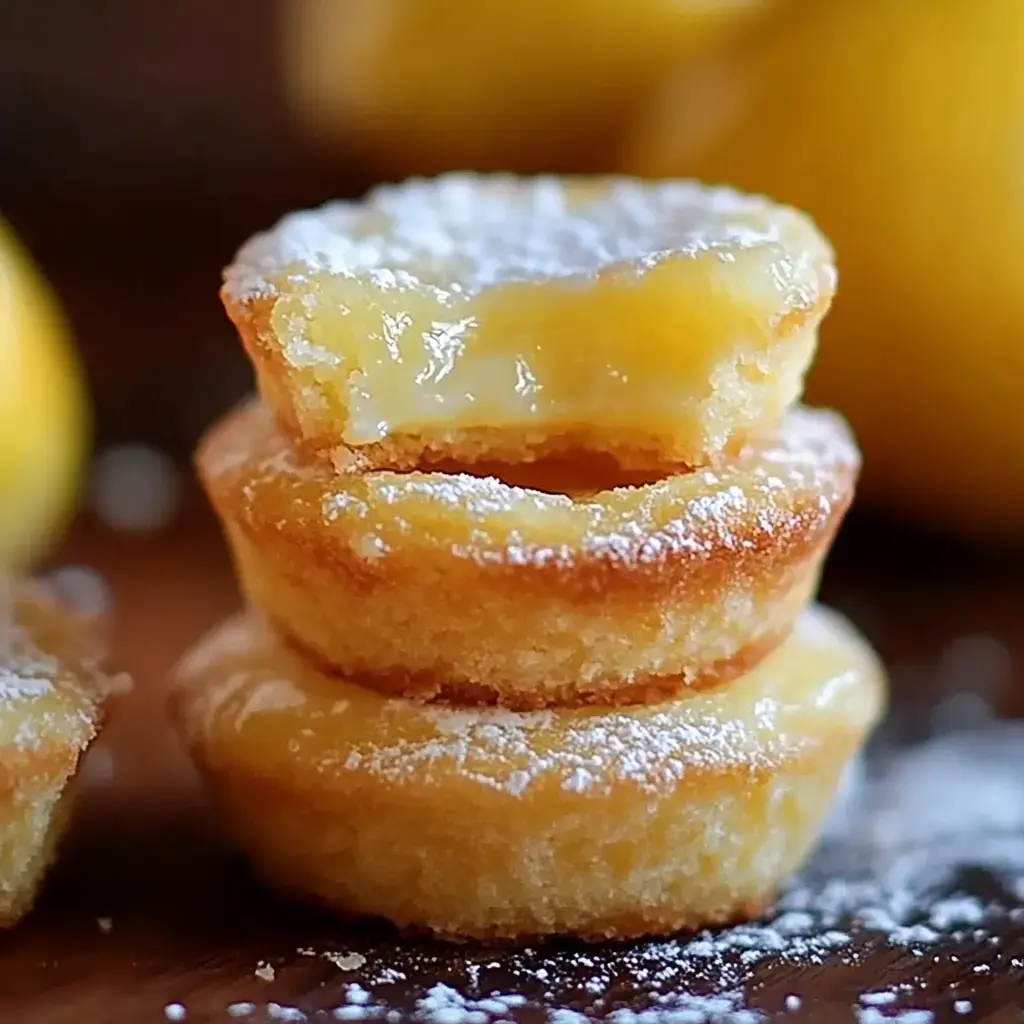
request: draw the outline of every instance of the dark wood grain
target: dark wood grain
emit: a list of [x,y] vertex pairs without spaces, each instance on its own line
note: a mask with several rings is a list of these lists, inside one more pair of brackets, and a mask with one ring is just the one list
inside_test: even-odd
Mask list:
[[[138,686],[102,739],[114,759],[114,778],[92,782],[84,793],[79,815],[39,908],[21,927],[0,940],[0,1019],[33,1024],[91,1021],[125,1024],[165,1021],[164,1005],[181,1001],[191,1022],[229,1021],[228,1005],[250,1000],[262,1008],[249,1020],[272,1020],[265,1009],[272,1001],[313,1013],[343,1003],[344,986],[361,978],[298,949],[361,951],[373,965],[389,964],[407,973],[408,981],[389,990],[391,1005],[404,1012],[438,979],[463,984],[468,964],[499,964],[485,970],[489,986],[539,997],[514,969],[521,954],[400,944],[381,931],[348,927],[314,912],[284,904],[250,879],[238,857],[220,841],[193,774],[163,720],[164,676],[185,646],[238,603],[216,525],[197,507],[160,536],[142,539],[114,535],[83,521],[60,556],[62,562],[88,562],[109,577],[117,598],[116,641],[120,661],[135,674]],[[909,1006],[934,1008],[937,1020],[1012,1021],[1024,1002],[1024,927],[1008,918],[996,931],[999,945],[943,942],[924,957],[865,938],[855,963],[844,953],[820,965],[760,964],[750,1001],[767,1013],[782,1012],[787,994],[799,993],[802,1007],[784,1015],[793,1021],[851,1021],[859,994],[880,984],[913,986]],[[959,556],[947,581],[928,559],[915,569],[912,558],[880,555],[877,540],[865,541],[872,558],[849,536],[842,545],[825,591],[864,623],[894,664],[936,665],[952,639],[976,631],[1019,644],[1023,590],[1012,577]],[[593,952],[610,969],[623,965],[604,1007],[642,1002],[646,987],[630,977],[628,956],[614,948]],[[572,955],[554,949],[533,954],[549,958],[563,986],[573,979]],[[936,696],[909,688],[900,700],[924,705]],[[972,1000],[974,1011],[967,1017],[952,1012],[953,998]],[[543,1020],[543,1014],[529,1004],[514,1014],[516,1020]],[[253,973],[261,961],[274,965],[275,980],[263,981]],[[982,893],[999,882],[980,873],[972,884]],[[972,972],[977,962],[990,965],[984,974]],[[108,934],[97,923],[104,917],[112,923]]]

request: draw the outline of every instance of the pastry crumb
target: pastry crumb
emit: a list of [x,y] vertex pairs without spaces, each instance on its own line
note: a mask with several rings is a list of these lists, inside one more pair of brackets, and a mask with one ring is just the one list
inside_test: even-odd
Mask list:
[[326,952],[322,954],[323,958],[331,962],[340,970],[349,971],[357,970],[366,964],[366,958],[358,953],[350,953]]

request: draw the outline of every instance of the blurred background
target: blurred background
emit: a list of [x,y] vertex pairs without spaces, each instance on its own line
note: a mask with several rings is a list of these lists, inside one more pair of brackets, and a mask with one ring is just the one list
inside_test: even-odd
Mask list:
[[1024,531],[1024,200],[1024,5],[1018,0],[331,0],[4,1],[0,18],[0,558],[13,563],[88,562],[115,588],[121,657],[149,686],[193,637],[237,601],[215,527],[191,484],[187,458],[203,427],[251,386],[249,369],[216,300],[220,269],[246,237],[290,209],[359,193],[374,182],[451,169],[606,172],[699,177],[766,193],[811,211],[837,247],[842,284],[809,385],[810,401],[837,406],[850,418],[864,447],[867,467],[853,527],[845,533],[826,587],[897,664],[937,666],[967,643],[989,660],[957,662],[986,685],[1011,673],[1020,627],[1019,552]]

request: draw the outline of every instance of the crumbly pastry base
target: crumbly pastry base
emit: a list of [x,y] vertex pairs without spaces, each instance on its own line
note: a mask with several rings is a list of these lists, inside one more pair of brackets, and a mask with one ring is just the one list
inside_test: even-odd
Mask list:
[[744,672],[783,641],[816,587],[820,565],[853,493],[860,457],[844,423],[832,413],[795,409],[774,436],[749,444],[719,468],[644,482],[585,465],[508,467],[512,482],[455,472],[341,473],[296,452],[267,409],[253,403],[224,419],[204,440],[197,458],[200,475],[226,531],[246,595],[298,646],[326,668],[392,694],[465,703],[497,703],[520,709],[558,705],[639,703],[722,684]]
[[42,585],[20,584],[10,605],[9,644],[0,657],[0,922],[0,928],[13,926],[31,907],[57,849],[72,808],[75,778],[81,759],[101,727],[108,697],[123,688],[124,680],[107,675],[100,667],[105,653],[99,623],[75,616],[59,605]]
[[741,449],[754,430],[733,430],[727,449],[710,453],[683,445],[668,434],[656,436],[634,428],[608,428],[592,429],[570,426],[531,431],[520,426],[499,428],[483,426],[446,429],[437,427],[423,433],[395,433],[377,442],[358,445],[338,445],[328,436],[297,438],[298,430],[283,424],[299,448],[321,457],[326,456],[339,472],[413,471],[428,470],[443,472],[450,466],[471,466],[475,475],[485,474],[489,465],[511,466],[555,460],[569,462],[600,454],[603,462],[623,474],[662,476],[708,466],[714,469]]
[[400,928],[460,939],[507,941],[560,934],[599,939],[669,933],[737,919],[758,912],[805,857],[829,808],[843,770],[883,711],[885,682],[874,652],[837,615],[813,608],[802,617],[791,639],[749,674],[722,689],[650,707],[511,712],[500,709],[460,709],[387,698],[352,682],[328,678],[292,652],[255,613],[229,621],[195,647],[177,671],[174,716],[232,831],[268,880],[349,914],[383,916]]
[[[647,677],[637,674],[616,690],[608,686],[600,690],[572,684],[561,687],[550,685],[540,694],[519,689],[496,692],[494,688],[466,682],[456,684],[446,683],[435,676],[418,676],[399,670],[388,675],[374,674],[368,684],[377,692],[387,696],[469,708],[500,707],[515,711],[534,711],[550,708],[625,707],[647,705],[675,699],[690,693],[704,692],[726,684],[750,671],[784,642],[790,633],[792,624],[814,596],[817,582],[816,578],[793,598],[793,612],[778,632],[762,630],[756,641],[746,644],[727,660],[702,666],[700,672],[685,678],[657,675]],[[344,678],[344,674],[268,618],[285,644],[328,676]]]
[[581,448],[606,451],[626,469],[706,466],[751,436],[771,428],[799,396],[836,283],[832,250],[805,214],[762,198],[685,181],[645,182],[622,178],[567,179],[448,175],[376,189],[362,203],[336,203],[291,215],[244,246],[226,272],[222,299],[255,368],[261,394],[297,446],[346,468],[401,469],[436,458],[520,462]]

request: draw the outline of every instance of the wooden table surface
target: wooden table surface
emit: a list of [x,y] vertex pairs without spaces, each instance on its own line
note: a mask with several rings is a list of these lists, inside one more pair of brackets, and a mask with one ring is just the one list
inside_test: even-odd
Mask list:
[[[117,658],[137,679],[137,687],[105,734],[74,827],[41,904],[24,924],[0,941],[0,1020],[36,1024],[86,1021],[115,1024],[168,1020],[169,1004],[183,1004],[189,1022],[291,1019],[345,1003],[345,986],[367,975],[298,951],[360,951],[379,978],[382,963],[402,971],[408,980],[386,990],[400,1021],[431,984],[448,978],[457,988],[483,964],[506,993],[520,984],[529,1001],[505,1019],[544,1020],[534,1003],[548,987],[522,980],[523,953],[399,946],[384,935],[351,929],[305,910],[284,905],[249,879],[240,860],[220,843],[198,787],[163,718],[163,679],[185,646],[239,603],[227,561],[213,521],[198,506],[157,536],[142,538],[112,534],[91,523],[78,525],[59,561],[88,564],[102,572],[115,589]],[[982,634],[1019,667],[1024,589],[1017,564],[1000,573],[980,563],[963,572],[962,558],[928,546],[858,540],[856,533],[844,543],[826,585],[826,596],[843,607],[867,630],[893,666],[903,702],[934,701],[936,687],[951,685],[937,667],[956,638]],[[783,1011],[792,994],[786,1020],[854,1020],[860,994],[878,984],[909,986],[897,1005],[858,1011],[862,1020],[906,1006],[933,1009],[938,1019],[1002,1022],[1024,1018],[1024,924],[1005,916],[995,939],[945,941],[926,955],[866,940],[856,958],[828,957],[820,965],[760,964],[751,1002],[768,1013]],[[603,1006],[642,1004],[649,987],[631,973],[628,949],[591,951],[617,977]],[[570,989],[580,958],[555,950],[525,955],[543,959]],[[250,1017],[230,1016],[227,1007],[247,1003],[256,1004]],[[971,1014],[954,1012],[954,999],[970,1001]],[[273,967],[273,981],[255,974],[261,963]],[[977,886],[995,884],[982,872]]]

